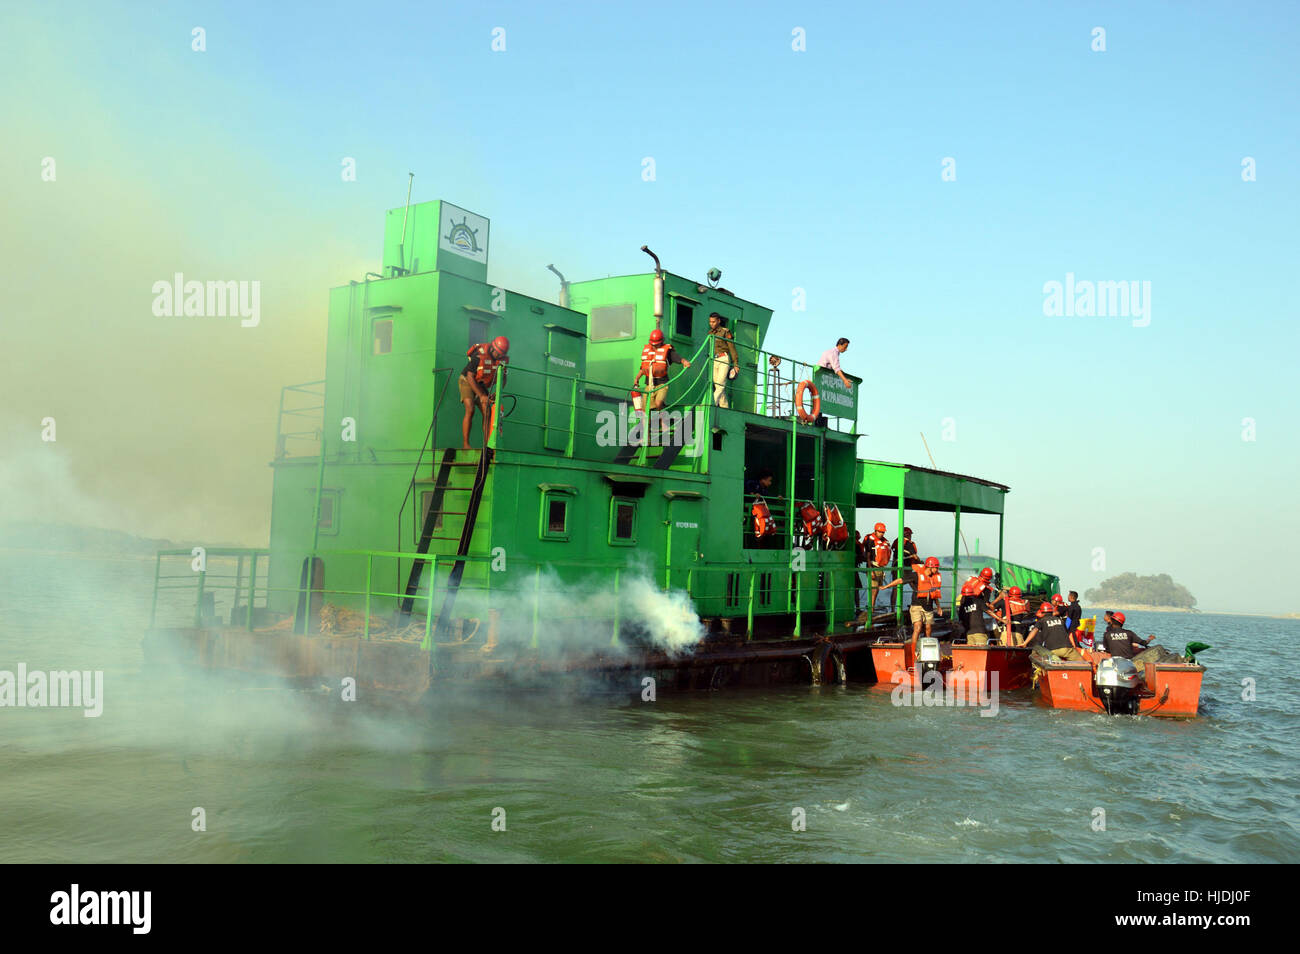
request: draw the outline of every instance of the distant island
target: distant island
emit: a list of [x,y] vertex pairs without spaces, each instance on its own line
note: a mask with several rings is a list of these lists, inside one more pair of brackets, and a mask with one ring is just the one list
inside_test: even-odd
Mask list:
[[201,544],[210,548],[251,548],[246,544],[201,539],[189,542],[139,536],[130,532],[106,528],[25,521],[0,524],[0,550],[11,550],[113,557],[153,557],[158,550],[185,549]]
[[182,545],[167,539],[146,538],[118,530],[61,524],[48,524],[33,522],[14,522],[0,525],[0,548],[52,552],[79,553],[122,556],[153,556],[157,550],[177,548]]
[[1168,574],[1142,576],[1129,572],[1105,580],[1097,587],[1088,589],[1083,596],[1089,604],[1111,608],[1160,610],[1165,611],[1200,612],[1196,608],[1196,599],[1185,587],[1174,582]]

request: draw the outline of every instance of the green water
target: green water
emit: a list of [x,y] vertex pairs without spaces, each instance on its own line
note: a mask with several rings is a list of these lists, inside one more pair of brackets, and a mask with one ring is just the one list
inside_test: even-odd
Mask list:
[[[739,691],[659,697],[655,702],[555,692],[456,693],[429,710],[400,710],[340,701],[339,694],[250,689],[146,666],[140,648],[152,586],[152,561],[87,559],[0,551],[0,669],[104,669],[104,714],[92,720],[71,709],[0,709],[0,858],[10,862],[553,861],[1172,861],[1247,862],[1300,860],[1300,784],[1295,775],[1300,681],[1280,653],[1300,638],[1300,620],[1132,613],[1133,628],[1177,649],[1192,639],[1210,643],[1201,719],[1124,719],[1042,709],[1030,693],[1003,694],[994,718],[971,708],[902,708],[871,687]],[[195,807],[206,810],[206,832],[190,828]],[[1245,678],[1255,679],[1256,701],[1241,700]],[[504,809],[505,831],[493,831],[493,810]],[[1105,810],[1105,831],[1094,830],[1095,809]],[[807,830],[792,830],[801,813]]]

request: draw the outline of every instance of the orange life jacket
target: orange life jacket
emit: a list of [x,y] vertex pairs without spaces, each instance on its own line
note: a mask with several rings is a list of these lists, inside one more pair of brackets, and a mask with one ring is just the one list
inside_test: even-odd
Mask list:
[[888,566],[891,558],[891,547],[886,538],[873,532],[866,539],[867,545],[874,549],[874,565],[880,567]]
[[825,506],[825,522],[823,530],[823,539],[828,548],[830,547],[839,548],[848,538],[848,529],[837,506],[828,502]]
[[770,535],[775,530],[770,509],[763,498],[758,496],[751,508],[755,535],[756,539],[762,539]]
[[657,347],[647,344],[643,349],[640,369],[642,374],[657,380],[662,380],[667,377],[668,369],[668,355],[671,347],[667,342]]
[[981,576],[976,575],[968,579],[965,585],[971,586],[973,590],[973,595],[978,596],[982,596],[989,587]]
[[806,501],[800,507],[799,514],[803,521],[806,535],[811,538],[815,538],[821,532],[823,520],[820,510],[810,501]]
[[916,593],[916,600],[927,599],[941,600],[942,571],[938,569],[929,572],[923,563],[913,564],[913,569],[917,576]]
[[1023,614],[1028,612],[1029,601],[1024,598],[1013,598],[1008,596],[1006,599],[1010,615],[1014,616]]
[[494,385],[498,365],[509,363],[507,358],[495,358],[491,355],[488,343],[480,343],[470,347],[467,352],[467,358],[478,357],[478,362],[474,374],[477,382],[485,386],[490,387]]

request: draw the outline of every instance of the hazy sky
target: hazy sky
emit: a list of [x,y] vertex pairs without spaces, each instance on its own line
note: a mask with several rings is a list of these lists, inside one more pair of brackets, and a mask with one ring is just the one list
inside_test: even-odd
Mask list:
[[[647,242],[673,271],[697,277],[716,264],[728,289],[776,309],[769,348],[806,359],[846,334],[845,370],[872,378],[861,456],[926,464],[923,431],[940,467],[1009,483],[1008,555],[1082,590],[1117,572],[1169,572],[1211,610],[1300,611],[1287,555],[1297,534],[1296,317],[1300,12],[1293,4],[661,4],[168,5],[158,10],[52,3],[0,14],[3,129],[4,374],[0,378],[0,517],[83,521],[150,535],[265,544],[278,388],[322,376],[326,290],[379,266],[383,210],[400,205],[412,170],[417,201],[442,197],[492,218],[491,281],[534,296],[553,297],[552,261],[573,280],[645,270]],[[237,319],[154,317],[152,284],[178,271],[190,278],[261,281],[261,325],[242,329]],[[1149,319],[1045,316],[1044,283],[1074,280],[1150,282]],[[950,548],[951,521],[918,515],[912,522],[925,550]],[[995,521],[971,522],[967,539],[995,547]],[[41,441],[42,418],[56,418],[57,442]],[[341,180],[343,157],[356,159],[357,181]],[[794,288],[806,290],[807,313],[792,313]],[[642,181],[643,158],[654,158],[656,181]],[[806,31],[806,52],[791,50],[794,29]],[[193,28],[205,30],[206,52],[192,50]],[[505,51],[492,51],[493,28],[504,28]],[[1105,28],[1105,52],[1093,51],[1095,26]],[[1256,181],[1242,181],[1244,158],[1254,159]]]

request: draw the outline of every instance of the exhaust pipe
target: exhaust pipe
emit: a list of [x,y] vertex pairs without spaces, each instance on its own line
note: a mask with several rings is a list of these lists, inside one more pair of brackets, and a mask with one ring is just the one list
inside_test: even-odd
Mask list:
[[654,260],[656,276],[654,283],[654,313],[656,328],[660,328],[663,315],[664,284],[663,271],[658,256],[644,244],[640,249],[647,254]]
[[569,287],[570,283],[565,278],[561,272],[552,264],[548,264],[547,268],[555,274],[560,279],[560,290],[558,300],[559,306],[566,309],[570,307]]

